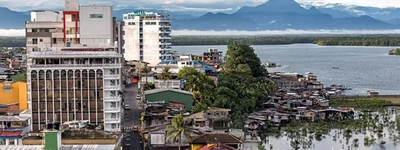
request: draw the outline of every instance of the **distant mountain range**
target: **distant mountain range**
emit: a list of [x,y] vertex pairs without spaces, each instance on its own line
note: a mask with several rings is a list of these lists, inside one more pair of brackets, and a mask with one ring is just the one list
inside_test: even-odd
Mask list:
[[[173,29],[210,30],[248,30],[252,31],[263,30],[273,30],[296,29],[310,30],[319,29],[346,29],[359,30],[366,29],[371,30],[386,29],[400,29],[400,8],[382,8],[354,6],[346,6],[339,4],[334,4],[313,6],[312,4],[302,5],[293,0],[270,0],[258,6],[250,7],[245,6],[239,9],[236,12],[228,14],[224,13],[210,13],[200,14],[197,12],[167,12],[171,14],[172,25]],[[0,7],[0,29],[24,29],[24,20],[29,20],[29,13],[12,11],[4,7]],[[133,9],[114,10],[114,15],[121,20],[122,14],[132,12]],[[160,10],[149,10],[158,12]]]

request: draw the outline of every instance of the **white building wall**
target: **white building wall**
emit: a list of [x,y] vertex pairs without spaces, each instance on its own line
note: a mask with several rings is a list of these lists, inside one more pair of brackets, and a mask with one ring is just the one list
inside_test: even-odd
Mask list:
[[31,21],[33,22],[37,21],[54,22],[61,22],[62,20],[62,12],[45,11],[35,11],[31,12]]
[[[124,47],[125,51],[124,56],[125,60],[140,60],[149,63],[149,66],[154,66],[163,60],[172,60],[171,54],[165,54],[171,52],[171,48],[161,48],[160,45],[166,46],[171,44],[165,41],[160,43],[160,33],[162,33],[160,29],[162,27],[169,28],[170,26],[160,25],[160,22],[165,22],[166,20],[165,18],[161,19],[161,15],[156,13],[150,12],[135,12],[137,13],[124,14],[124,21],[125,26],[123,27],[124,35]],[[142,60],[141,57],[141,49],[140,36],[142,32]],[[160,53],[161,50],[164,53]],[[139,24],[142,23],[142,26]]]
[[128,19],[124,20],[123,32],[125,33],[123,36],[123,38],[125,42],[123,46],[124,52],[124,57],[126,61],[136,60],[140,60],[140,36],[139,31],[140,33],[139,17],[135,17],[134,19]]
[[81,6],[79,15],[80,21],[79,25],[80,27],[80,42],[81,44],[85,44],[88,46],[98,46],[102,44],[105,45],[113,44],[116,41],[113,41],[113,32],[114,34],[112,8],[111,6],[98,6],[92,5],[94,6]]
[[[160,59],[160,53],[159,30],[159,21],[151,20],[147,20],[143,22],[143,60],[144,62],[148,62],[150,66],[154,66],[158,64],[161,60]],[[146,22],[153,23],[155,22],[157,24],[153,25],[146,25]]]
[[65,11],[79,11],[79,0],[65,0]]

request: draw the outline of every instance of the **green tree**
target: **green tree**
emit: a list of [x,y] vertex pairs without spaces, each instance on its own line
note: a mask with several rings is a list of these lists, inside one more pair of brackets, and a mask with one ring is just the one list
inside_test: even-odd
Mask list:
[[275,89],[272,81],[267,78],[267,70],[261,64],[259,59],[252,48],[247,45],[236,44],[232,45],[229,45],[227,53],[225,57],[225,63],[224,70],[220,74],[218,81],[218,87],[216,88],[214,106],[231,109],[231,117],[233,121],[233,126],[239,128],[243,128],[244,124],[244,116],[254,111],[256,108],[261,106],[270,93],[274,92]]
[[167,135],[166,140],[171,142],[172,143],[178,142],[179,146],[179,150],[181,150],[181,145],[182,135],[184,135],[187,140],[188,138],[189,140],[191,131],[187,126],[187,122],[185,122],[185,121],[182,114],[176,116],[171,120],[171,124],[166,127],[166,129]]
[[171,78],[170,67],[167,66],[167,68],[166,66],[158,76],[159,79],[162,80],[169,80]]
[[212,101],[214,96],[214,94],[215,84],[213,80],[204,74],[199,72],[193,68],[187,67],[183,67],[178,73],[178,78],[183,79],[185,79],[185,90],[186,90],[193,93],[194,95],[194,99],[198,102],[204,100],[208,100]]
[[[255,53],[253,48],[248,45],[238,44],[233,44],[228,46],[228,49],[226,54],[224,58],[225,60],[225,64],[224,69],[235,69],[239,68],[238,65],[241,65],[246,64],[250,69],[253,77],[267,76],[268,73],[264,66],[262,65],[260,60],[256,54]],[[243,67],[247,67],[245,66],[240,66]]]

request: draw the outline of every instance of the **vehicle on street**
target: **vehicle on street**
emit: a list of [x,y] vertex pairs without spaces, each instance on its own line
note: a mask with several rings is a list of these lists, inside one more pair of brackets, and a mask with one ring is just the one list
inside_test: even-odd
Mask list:
[[125,104],[124,107],[125,110],[130,110],[130,108],[129,104]]
[[139,95],[137,95],[136,98],[137,100],[141,100],[141,96]]

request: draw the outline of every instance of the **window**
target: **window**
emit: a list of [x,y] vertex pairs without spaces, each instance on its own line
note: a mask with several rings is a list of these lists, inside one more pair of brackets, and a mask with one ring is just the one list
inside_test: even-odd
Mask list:
[[117,114],[115,113],[111,113],[111,118],[117,118]]
[[10,88],[4,88],[4,93],[11,93],[12,91],[12,89]]
[[114,129],[116,128],[116,124],[114,122],[112,125],[111,123],[111,128]]
[[103,15],[101,14],[90,14],[90,18],[103,18]]
[[36,39],[32,39],[32,44],[37,44],[38,42],[38,40]]
[[55,38],[51,39],[53,40],[53,44],[57,44],[57,39]]
[[145,22],[145,25],[150,25],[150,22]]
[[151,25],[156,25],[156,22],[151,22]]
[[40,39],[40,42],[43,42],[43,39]]
[[50,32],[50,29],[45,29],[45,32]]
[[116,102],[111,102],[111,107],[114,108],[116,107]]
[[38,29],[32,29],[32,32],[38,32]]

